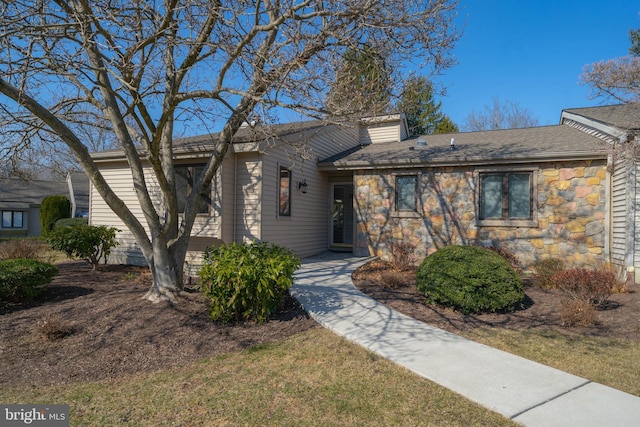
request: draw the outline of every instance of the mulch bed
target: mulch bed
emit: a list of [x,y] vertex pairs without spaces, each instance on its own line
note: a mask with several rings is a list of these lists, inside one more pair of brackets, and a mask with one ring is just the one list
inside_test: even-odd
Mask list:
[[[124,375],[159,370],[272,341],[277,341],[318,326],[291,297],[287,306],[265,323],[217,324],[208,318],[203,297],[199,292],[184,292],[175,306],[167,303],[152,304],[142,298],[150,286],[140,277],[145,269],[129,266],[102,266],[95,272],[84,262],[68,262],[59,265],[60,274],[50,284],[45,295],[29,304],[9,307],[0,311],[0,386],[32,387],[116,378]],[[455,333],[477,327],[499,327],[519,329],[553,330],[569,335],[587,335],[611,337],[640,341],[640,292],[613,294],[607,309],[599,312],[600,322],[592,327],[564,327],[559,314],[562,297],[559,291],[538,288],[531,280],[525,283],[526,301],[524,309],[508,314],[464,315],[455,311],[425,304],[423,295],[416,290],[415,273],[404,273],[393,288],[381,284],[381,273],[390,269],[388,263],[377,260],[360,267],[354,274],[354,284],[365,293],[401,312],[432,325]],[[42,336],[42,321],[53,319],[59,321],[65,326],[66,337],[53,341]]]
[[561,291],[538,288],[533,279],[523,280],[526,297],[523,309],[508,314],[475,314],[465,315],[450,309],[426,304],[424,295],[417,290],[414,272],[401,273],[397,287],[385,286],[381,276],[392,268],[385,261],[375,260],[354,271],[354,283],[361,291],[375,299],[407,315],[437,327],[454,333],[480,327],[497,327],[517,329],[552,330],[568,335],[585,335],[618,338],[629,340],[640,341],[640,292],[618,293],[611,296],[605,309],[598,311],[599,322],[592,327],[564,327],[560,315],[560,308],[564,297]]
[[[209,319],[202,294],[198,292],[184,292],[175,306],[166,302],[154,304],[142,298],[150,286],[140,278],[143,268],[128,266],[102,266],[95,272],[85,262],[69,262],[58,265],[60,272],[49,286],[45,295],[27,305],[8,307],[0,312],[0,386],[38,386],[107,379],[124,375],[163,369],[171,366],[184,365],[196,360],[249,347],[266,342],[277,341],[317,326],[316,322],[309,318],[296,301],[290,298],[285,309],[263,324],[249,322],[231,325],[216,324]],[[68,335],[53,342],[42,335],[42,321],[61,320]]]

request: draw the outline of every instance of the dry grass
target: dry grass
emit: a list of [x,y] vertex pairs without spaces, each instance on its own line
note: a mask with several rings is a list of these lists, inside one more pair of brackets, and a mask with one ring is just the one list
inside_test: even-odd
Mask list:
[[476,425],[516,425],[510,421],[332,334],[326,330],[314,329],[278,343],[264,345],[182,367],[101,382],[76,384],[55,387],[0,390],[0,402],[70,403],[72,425],[182,425],[186,426],[215,425],[340,426],[363,425],[461,426]]
[[526,330],[518,330],[498,328],[479,328],[462,332],[461,335],[488,345],[556,368],[561,370],[635,395],[640,396],[640,342],[629,340],[577,335],[568,336],[556,331]]

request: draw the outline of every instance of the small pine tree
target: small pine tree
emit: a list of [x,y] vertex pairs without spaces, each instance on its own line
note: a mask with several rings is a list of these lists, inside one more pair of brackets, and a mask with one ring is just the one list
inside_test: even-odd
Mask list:
[[52,230],[55,224],[59,219],[70,218],[71,214],[71,204],[66,196],[59,195],[57,196],[49,196],[44,198],[41,204],[39,221],[40,220],[42,234],[45,236]]
[[421,76],[412,76],[404,81],[401,98],[395,108],[399,111],[405,113],[411,137],[417,137],[421,135],[452,133],[458,132],[458,128],[452,120],[441,111],[441,103],[435,99],[433,86],[427,77]]

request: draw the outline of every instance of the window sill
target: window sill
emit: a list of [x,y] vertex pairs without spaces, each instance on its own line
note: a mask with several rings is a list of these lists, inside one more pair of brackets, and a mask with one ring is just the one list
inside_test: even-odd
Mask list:
[[482,226],[493,227],[525,227],[538,228],[539,224],[537,220],[512,220],[490,219],[483,220],[477,220],[477,226],[482,227]]
[[412,211],[393,211],[395,212],[391,212],[391,217],[396,218],[420,218],[421,216],[418,212]]

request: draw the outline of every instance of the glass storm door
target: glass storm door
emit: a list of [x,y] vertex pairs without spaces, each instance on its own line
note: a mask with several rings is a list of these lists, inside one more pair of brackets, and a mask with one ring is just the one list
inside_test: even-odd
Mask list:
[[354,220],[353,197],[353,186],[350,182],[349,184],[332,184],[331,229],[331,246],[349,248],[353,246],[353,228]]

